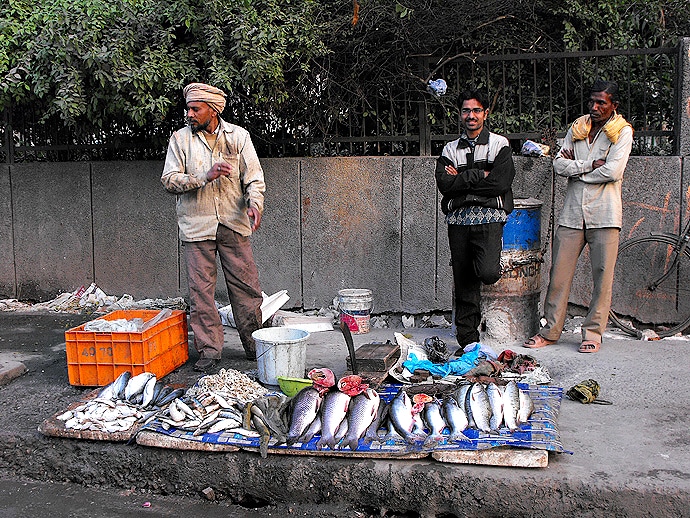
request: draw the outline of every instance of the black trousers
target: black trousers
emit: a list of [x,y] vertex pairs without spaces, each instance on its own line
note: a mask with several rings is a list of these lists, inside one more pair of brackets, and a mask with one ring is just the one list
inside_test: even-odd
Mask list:
[[479,340],[479,326],[481,322],[481,312],[480,305],[482,284],[493,284],[501,278],[500,258],[502,249],[503,223],[490,223],[478,225],[448,225],[448,233],[454,284],[454,300],[456,337],[460,347]]

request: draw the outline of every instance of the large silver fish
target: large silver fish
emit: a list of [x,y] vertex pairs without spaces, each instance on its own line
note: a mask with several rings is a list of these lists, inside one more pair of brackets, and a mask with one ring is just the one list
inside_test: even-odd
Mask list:
[[149,380],[145,384],[142,392],[143,396],[141,404],[142,407],[146,407],[150,404],[153,399],[157,381],[156,376],[152,375]]
[[494,383],[492,382],[487,385],[486,390],[487,396],[488,396],[492,412],[490,423],[491,430],[495,432],[500,428],[503,422],[503,389]]
[[380,400],[377,414],[367,429],[362,439],[363,443],[367,445],[371,444],[374,441],[378,441],[379,439],[378,431],[382,424],[386,422],[389,406]]
[[511,432],[517,430],[519,425],[518,420],[518,414],[520,406],[520,402],[519,389],[515,381],[511,380],[506,386],[504,390],[504,420],[505,424]]
[[113,399],[125,400],[125,389],[129,381],[132,376],[131,372],[125,371],[118,376],[113,382],[112,385]]
[[412,411],[412,402],[406,392],[401,388],[391,402],[388,412],[388,418],[393,428],[403,439],[409,443],[413,443],[425,439],[422,435],[413,433],[415,426],[415,420]]
[[132,400],[136,396],[142,393],[146,384],[151,378],[155,376],[153,373],[147,372],[143,372],[139,374],[130,378],[125,388],[125,400]]
[[489,399],[482,383],[474,383],[469,393],[469,408],[476,427],[480,430],[487,433],[491,432],[491,427],[490,422],[492,413],[491,406]]
[[317,416],[319,408],[322,402],[322,398],[319,394],[318,390],[312,387],[306,387],[299,392],[293,399],[290,405],[291,413],[290,426],[286,441],[287,446],[295,443]]
[[530,396],[523,390],[519,389],[519,403],[518,419],[517,417],[518,424],[526,423],[534,410],[534,405],[532,400]]
[[463,384],[453,394],[459,406],[463,409],[468,420],[468,427],[475,428],[475,424],[472,418],[471,411],[469,407],[469,398],[470,390],[473,386],[470,384]]
[[450,435],[448,439],[450,442],[465,441],[469,440],[467,436],[462,432],[469,427],[469,423],[466,412],[464,408],[464,404],[459,404],[454,396],[452,395],[446,397],[442,406],[443,414],[446,422],[450,430]]
[[350,407],[347,418],[348,427],[348,431],[343,440],[343,446],[349,446],[351,450],[357,450],[360,439],[377,416],[380,403],[380,396],[374,389],[368,388],[362,393],[353,398]]
[[321,450],[325,445],[331,449],[335,449],[336,441],[336,433],[341,423],[346,417],[349,406],[351,400],[350,396],[338,390],[327,393],[324,397],[323,403],[321,409],[321,436],[316,444],[317,450]]
[[430,430],[428,435],[424,442],[424,446],[429,447],[433,447],[441,443],[444,438],[442,432],[447,426],[441,412],[441,407],[438,401],[434,400],[426,403],[423,412],[423,417]]

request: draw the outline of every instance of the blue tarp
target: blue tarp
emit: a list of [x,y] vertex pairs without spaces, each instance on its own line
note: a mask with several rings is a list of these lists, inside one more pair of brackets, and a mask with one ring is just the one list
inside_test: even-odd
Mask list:
[[[428,451],[477,450],[509,445],[514,447],[572,453],[564,449],[561,443],[557,422],[563,391],[561,387],[535,385],[529,385],[518,383],[519,387],[529,394],[534,404],[534,411],[528,422],[521,425],[517,431],[511,433],[504,425],[497,434],[485,433],[473,428],[463,431],[470,441],[454,442],[443,441]],[[187,432],[174,429],[164,430],[159,421],[155,420],[141,429],[156,432],[186,440],[235,446],[252,450],[259,450],[259,438],[246,438],[239,434],[224,432],[194,436],[192,432]],[[421,444],[411,445],[397,443],[391,440],[384,440],[387,431],[383,428],[379,430],[379,440],[367,445],[361,439],[356,453],[361,456],[369,452],[378,456],[383,453],[398,454],[425,451]],[[290,446],[271,443],[268,451],[277,450],[287,453],[291,450],[304,451],[311,451],[319,455],[327,455],[331,452],[327,449],[319,451],[315,448],[319,437],[318,433],[311,441]],[[389,402],[401,388],[401,384],[385,384],[378,390],[382,401]],[[349,452],[349,446],[336,451],[342,454]],[[449,432],[443,431],[446,437]]]

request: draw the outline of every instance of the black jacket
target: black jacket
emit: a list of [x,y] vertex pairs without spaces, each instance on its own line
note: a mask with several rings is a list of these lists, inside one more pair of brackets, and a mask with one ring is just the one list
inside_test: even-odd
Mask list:
[[[478,206],[502,209],[509,214],[513,209],[512,183],[515,175],[512,151],[506,138],[490,132],[484,127],[477,139],[474,149],[464,135],[458,139],[447,144],[437,161],[435,174],[438,189],[442,195],[441,209],[445,215],[452,210],[464,206]],[[445,170],[445,165],[453,165],[459,173],[455,176],[449,175]],[[484,170],[491,172],[484,178]]]

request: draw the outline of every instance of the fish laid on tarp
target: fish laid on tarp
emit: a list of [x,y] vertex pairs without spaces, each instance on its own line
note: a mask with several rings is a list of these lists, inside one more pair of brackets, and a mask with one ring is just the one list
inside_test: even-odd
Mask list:
[[322,398],[318,390],[313,387],[306,387],[296,394],[291,402],[290,409],[290,425],[288,435],[286,440],[286,444],[291,445],[295,443],[317,416],[320,407],[322,403]]
[[327,393],[324,398],[321,410],[321,436],[316,445],[317,449],[320,450],[326,445],[331,449],[335,449],[336,442],[335,435],[341,423],[346,417],[351,397],[340,390],[336,390]]
[[343,440],[344,445],[349,446],[351,450],[357,450],[360,437],[364,435],[368,428],[377,416],[380,403],[380,396],[374,389],[368,388],[363,392],[355,396],[352,400],[347,418],[348,430],[347,434]]
[[490,428],[494,433],[500,428],[503,422],[503,388],[492,382],[487,385],[486,390],[487,396],[488,396],[492,413],[490,420]]
[[447,427],[447,425],[442,415],[441,406],[437,400],[433,400],[426,403],[423,412],[424,421],[430,430],[428,435],[424,442],[424,447],[433,447],[441,443],[444,439],[442,431]]
[[520,404],[518,414],[518,424],[526,423],[529,419],[534,410],[534,404],[530,396],[523,390],[519,388],[519,400]]
[[425,436],[412,432],[415,428],[415,419],[413,413],[413,405],[411,400],[405,391],[401,388],[390,403],[388,414],[388,419],[394,431],[402,437],[406,442],[411,443],[424,440]]
[[469,423],[464,406],[459,404],[454,395],[449,395],[444,400],[442,407],[444,417],[450,431],[450,434],[448,440],[452,442],[463,441],[467,441],[469,440],[463,432],[468,428]]
[[487,433],[491,431],[491,426],[490,422],[492,413],[490,401],[485,389],[481,383],[474,383],[472,386],[468,395],[469,408],[476,427],[480,430]]
[[518,420],[518,414],[520,406],[520,400],[519,389],[515,381],[511,380],[506,386],[504,390],[504,420],[505,424],[511,432],[517,430],[519,425]]

